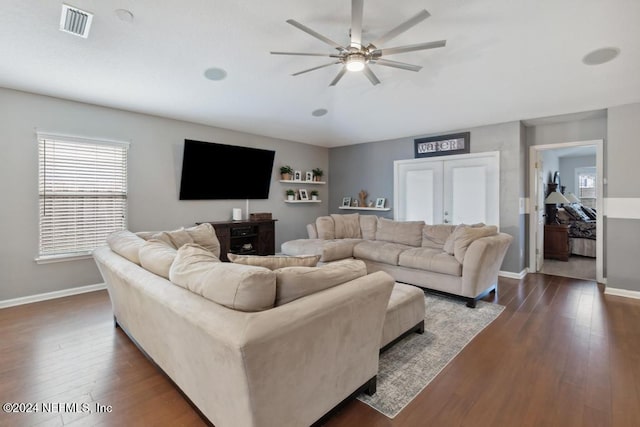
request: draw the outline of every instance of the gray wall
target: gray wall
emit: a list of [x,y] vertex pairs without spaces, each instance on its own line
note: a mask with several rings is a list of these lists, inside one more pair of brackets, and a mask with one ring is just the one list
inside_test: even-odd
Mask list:
[[[245,212],[245,201],[178,201],[183,142],[185,138],[236,145],[274,149],[276,153],[269,200],[250,201],[250,212],[270,212],[279,220],[276,224],[276,251],[283,241],[306,236],[305,224],[328,212],[328,186],[308,186],[308,190],[318,188],[323,204],[284,204],[284,192],[289,185],[279,182],[279,166],[286,164],[303,171],[318,167],[325,171],[325,178],[330,181],[328,149],[320,147],[140,114],[0,88],[0,147],[2,154],[0,173],[3,201],[0,211],[0,233],[4,241],[0,254],[0,301],[103,282],[92,259],[39,265],[34,262],[38,248],[38,204],[37,181],[38,171],[36,131],[127,141],[131,142],[128,167],[129,179],[129,228],[134,231],[174,229],[201,221],[230,219],[232,207],[240,207]],[[238,175],[243,174],[242,161],[238,159]]]
[[565,192],[566,194],[571,193],[577,194],[578,193],[575,180],[575,169],[583,167],[596,167],[596,155],[585,155],[587,156],[565,157],[561,157],[559,169],[561,178],[562,185],[566,187]]
[[[387,197],[387,206],[393,207],[393,160],[414,159],[414,139],[434,135],[417,135],[404,138],[334,148],[330,149],[329,155],[332,177],[330,184],[329,211],[333,213],[345,212],[338,209],[343,196],[355,197],[362,188],[368,191],[371,198]],[[470,144],[472,153],[495,151],[500,151],[500,230],[510,234],[515,238],[506,256],[502,267],[503,271],[518,273],[524,268],[524,235],[522,231],[523,216],[519,211],[519,199],[524,189],[524,172],[521,168],[521,148],[523,144],[521,136],[521,126],[519,122],[507,123],[439,133],[444,134],[465,131],[471,131]],[[380,216],[393,217],[393,211]]]
[[[638,159],[640,159],[640,103],[610,108],[608,112],[608,123],[607,148],[605,157],[608,173],[607,197],[628,199],[637,206],[640,201],[640,184],[637,178],[638,172]],[[606,240],[605,245],[607,268],[607,286],[614,288],[640,292],[640,264],[637,257],[640,252],[640,213],[628,211],[610,217],[605,211]]]

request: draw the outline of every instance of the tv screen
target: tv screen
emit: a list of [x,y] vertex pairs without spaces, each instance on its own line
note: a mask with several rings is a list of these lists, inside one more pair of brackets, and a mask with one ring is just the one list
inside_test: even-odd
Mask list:
[[185,139],[179,199],[184,200],[260,199],[267,199],[269,194],[275,151],[190,140]]

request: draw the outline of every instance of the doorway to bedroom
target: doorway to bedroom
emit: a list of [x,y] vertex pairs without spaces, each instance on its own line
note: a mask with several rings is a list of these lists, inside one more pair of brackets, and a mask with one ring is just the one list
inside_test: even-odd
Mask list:
[[603,229],[602,225],[603,203],[603,140],[591,140],[575,142],[530,146],[530,158],[529,189],[531,209],[529,232],[530,271],[596,281],[603,283]]

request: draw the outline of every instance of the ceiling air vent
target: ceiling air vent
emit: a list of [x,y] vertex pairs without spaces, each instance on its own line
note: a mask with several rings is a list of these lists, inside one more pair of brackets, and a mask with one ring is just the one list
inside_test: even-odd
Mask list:
[[93,17],[93,14],[65,4],[62,4],[62,12],[60,22],[60,30],[72,34],[85,38],[87,38]]

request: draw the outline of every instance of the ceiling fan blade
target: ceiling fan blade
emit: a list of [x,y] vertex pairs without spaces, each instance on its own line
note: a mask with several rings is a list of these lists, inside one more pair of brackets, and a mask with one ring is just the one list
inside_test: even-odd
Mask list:
[[351,46],[360,49],[362,46],[362,32],[363,10],[363,0],[352,0],[352,9],[351,32]]
[[415,65],[394,61],[383,59],[377,59],[370,62],[374,64],[402,69],[416,72],[420,71],[423,67]]
[[375,46],[383,45],[388,41],[392,39],[429,17],[431,15],[425,10],[423,10],[408,20],[399,25],[388,32],[371,43]]
[[444,47],[446,44],[446,40],[439,40],[441,41],[430,42],[391,48],[382,49],[378,49],[373,52],[374,56],[378,54],[385,55],[390,55],[408,52],[422,50]]
[[343,66],[342,68],[330,84],[329,86],[335,86],[344,75],[346,72],[347,71],[346,66]]
[[337,62],[333,62],[326,64],[318,66],[308,69],[292,74],[292,76],[296,76],[302,74],[319,69],[340,63],[339,61]]
[[329,54],[323,53],[314,53],[294,52],[286,52],[272,51],[271,54],[278,55],[288,55],[307,56],[311,56],[332,57],[338,57],[338,55]]
[[380,83],[380,81],[370,68],[366,64],[364,68],[362,71],[364,74],[370,81],[374,86]]
[[303,31],[333,47],[339,50],[345,50],[343,46],[340,45],[334,41],[322,35],[292,19],[286,20],[286,22]]

